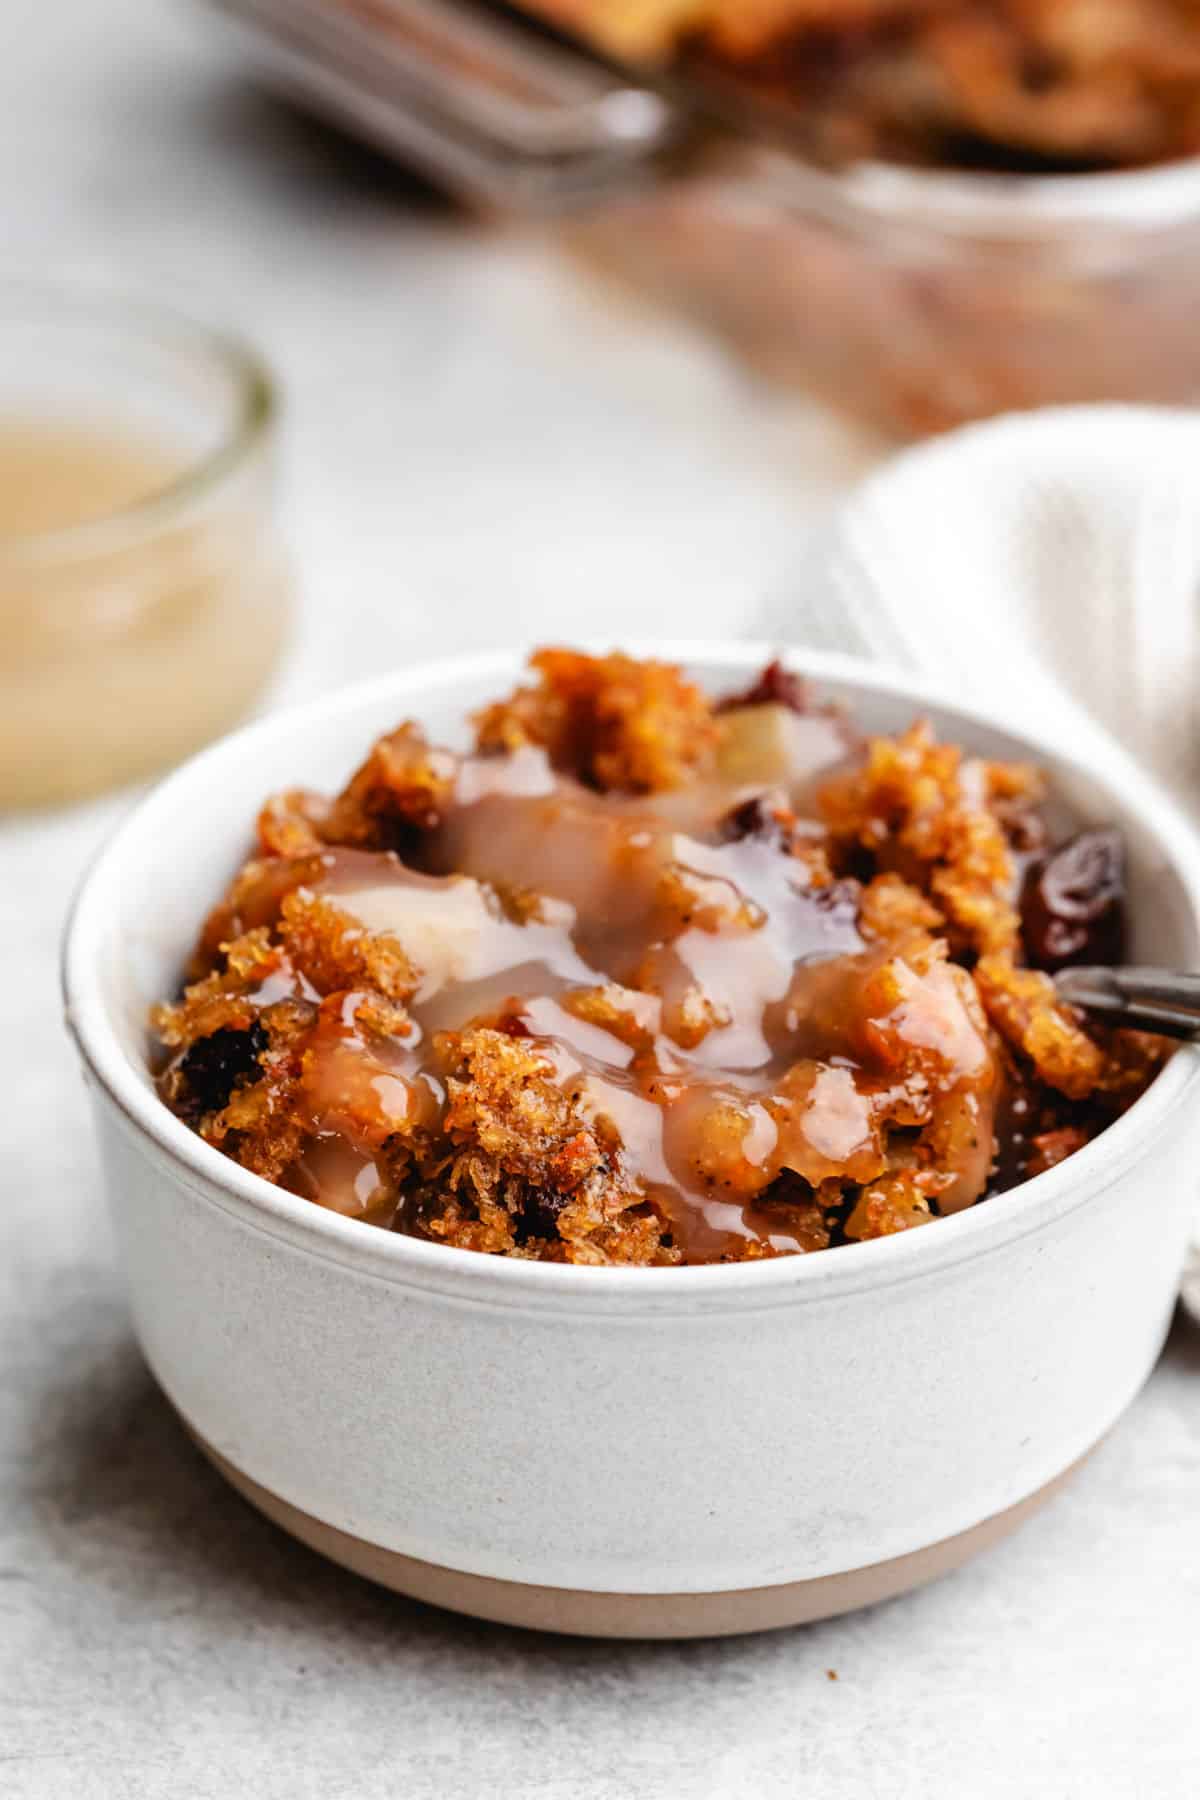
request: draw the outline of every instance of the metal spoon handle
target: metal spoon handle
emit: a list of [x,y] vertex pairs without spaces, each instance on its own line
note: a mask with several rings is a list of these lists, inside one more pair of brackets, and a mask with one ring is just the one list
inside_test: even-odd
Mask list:
[[1108,1020],[1112,1024],[1146,1030],[1182,1039],[1200,1039],[1200,974],[1142,967],[1118,968],[1084,966],[1063,970],[1054,978],[1061,999]]

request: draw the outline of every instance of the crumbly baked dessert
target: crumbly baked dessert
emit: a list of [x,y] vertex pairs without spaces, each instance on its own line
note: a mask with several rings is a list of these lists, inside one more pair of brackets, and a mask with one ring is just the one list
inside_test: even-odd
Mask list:
[[1120,959],[1124,902],[1121,842],[1108,830],[1051,842],[1036,768],[979,760],[918,721],[899,736],[869,739],[776,662],[744,693],[714,701],[672,665],[547,648],[532,658],[532,680],[476,716],[474,754],[435,748],[410,721],[379,740],[339,796],[284,792],[262,807],[254,850],[203,927],[181,999],[155,1009],[162,1099],[208,1142],[257,1174],[343,1214],[441,1243],[510,1257],[597,1264],[670,1265],[805,1253],[922,1226],[1052,1166],[1086,1142],[1145,1089],[1164,1053],[1157,1039],[1090,1026],[1058,1000],[1049,972],[1071,961]]
[[1072,170],[1132,166],[1200,152],[1200,6],[1193,0],[779,0],[532,0],[528,8],[621,59],[691,68],[732,77],[751,93],[785,104],[815,153],[834,162],[863,156],[964,166]]

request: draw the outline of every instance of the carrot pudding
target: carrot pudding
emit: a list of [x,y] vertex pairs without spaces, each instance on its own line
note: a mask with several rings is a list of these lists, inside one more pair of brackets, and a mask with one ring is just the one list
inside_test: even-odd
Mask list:
[[1120,958],[1123,932],[1123,866],[1120,839],[1108,830],[1052,842],[1036,768],[982,761],[917,722],[899,736],[869,739],[775,663],[744,693],[713,701],[672,666],[547,648],[532,658],[532,681],[477,715],[472,755],[434,748],[412,722],[383,737],[335,799],[296,789],[266,801],[253,852],[202,929],[181,1000],[154,1009],[163,1100],[210,1144],[263,1177],[338,1213],[447,1245],[522,1258],[600,1264],[674,1265],[806,1253],[912,1228],[977,1202],[1071,1155],[1143,1091],[1165,1053],[1157,1039],[1090,1026],[1058,1000],[1049,973],[1068,962]]

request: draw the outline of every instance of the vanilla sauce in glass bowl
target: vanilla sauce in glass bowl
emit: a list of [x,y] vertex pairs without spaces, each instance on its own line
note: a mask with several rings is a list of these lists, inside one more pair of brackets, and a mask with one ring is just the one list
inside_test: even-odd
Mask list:
[[286,584],[272,529],[272,457],[275,411],[272,383],[253,352],[192,322],[80,290],[0,284],[0,809],[54,803],[113,786],[175,761],[235,721],[263,687],[283,641],[288,613]]

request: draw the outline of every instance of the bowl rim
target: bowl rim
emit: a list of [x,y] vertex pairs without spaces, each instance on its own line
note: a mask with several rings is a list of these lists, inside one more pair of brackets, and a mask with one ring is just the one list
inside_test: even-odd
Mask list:
[[[391,1232],[330,1212],[240,1167],[193,1133],[163,1104],[120,1042],[104,1000],[100,966],[111,895],[121,887],[124,864],[182,791],[202,776],[251,758],[262,742],[303,735],[312,725],[342,718],[395,694],[399,714],[428,690],[463,682],[512,680],[531,645],[418,662],[268,715],[220,739],[166,776],[118,825],[82,877],[63,930],[61,971],[65,1021],[85,1069],[149,1159],[187,1191],[313,1256],[395,1284],[437,1289],[486,1304],[640,1313],[706,1307],[752,1310],[921,1279],[947,1267],[984,1256],[1051,1225],[1115,1183],[1159,1132],[1200,1090],[1200,1046],[1183,1045],[1129,1110],[1071,1158],[994,1199],[938,1221],[936,1230],[907,1232],[819,1254],[740,1263],[647,1268],[552,1264],[475,1254]],[[1035,759],[1046,759],[1101,786],[1121,817],[1135,817],[1180,879],[1200,940],[1200,838],[1172,801],[1117,748],[1104,768],[1078,763],[1050,731],[1036,731],[912,674],[852,656],[748,640],[671,640],[628,641],[626,651],[689,665],[754,670],[775,654],[799,674],[939,709],[1027,742]],[[595,651],[612,647],[594,640],[580,647]]]

